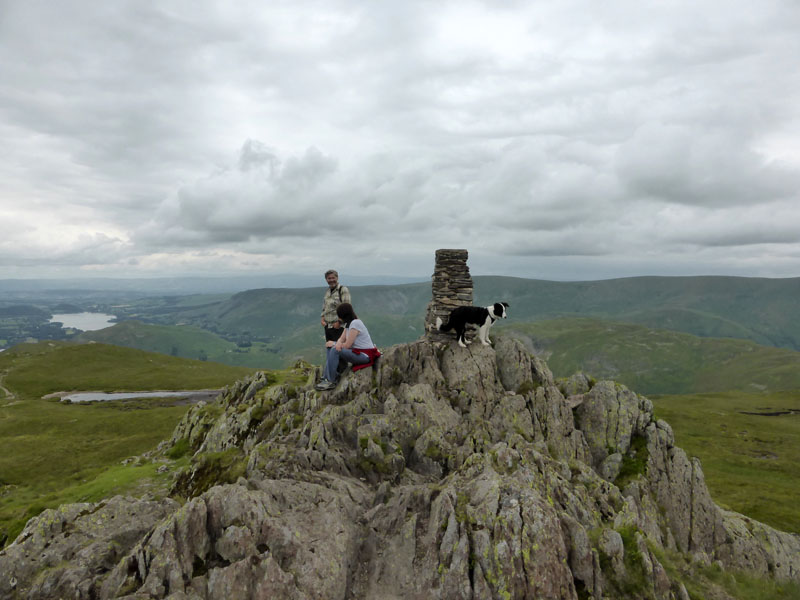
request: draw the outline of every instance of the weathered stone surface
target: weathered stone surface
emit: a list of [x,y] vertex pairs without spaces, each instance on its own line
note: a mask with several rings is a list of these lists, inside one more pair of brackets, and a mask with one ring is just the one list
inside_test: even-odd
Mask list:
[[347,586],[348,558],[355,556],[358,545],[358,512],[353,509],[361,503],[342,503],[342,492],[364,501],[365,487],[354,482],[345,483],[332,478],[325,485],[300,482],[267,480],[254,482],[248,487],[237,485],[219,486],[192,500],[155,528],[108,577],[102,589],[102,597],[111,598],[128,588],[157,598],[196,590],[207,598],[264,597],[273,594],[289,598],[343,598]]
[[29,521],[23,531],[12,544],[0,553],[0,597],[35,599],[71,598],[86,599],[94,598],[97,590],[97,577],[110,571],[125,554],[161,519],[176,509],[178,504],[171,500],[151,501],[117,496],[99,503],[65,505],[57,509],[49,509]]
[[[189,440],[196,455],[173,489],[186,496],[184,504],[115,498],[102,505],[74,505],[47,512],[29,524],[21,538],[0,554],[0,596],[11,598],[270,598],[426,598],[446,600],[458,598],[668,598],[685,592],[648,549],[655,544],[782,579],[800,579],[800,553],[797,538],[716,508],[708,494],[700,465],[676,447],[668,424],[653,420],[650,401],[612,382],[574,384],[583,402],[571,403],[554,382],[546,364],[527,354],[520,342],[498,338],[494,348],[421,341],[388,349],[375,367],[346,375],[334,391],[319,394],[311,387],[271,386],[263,374],[229,388],[216,403],[194,406],[176,429],[172,441]],[[621,465],[646,444],[646,469],[615,486]],[[646,574],[646,589],[633,592],[623,584],[630,565]],[[117,515],[121,523],[100,531],[89,526],[99,514]],[[139,515],[132,524],[121,512]],[[222,463],[231,473],[214,471]]]
[[623,561],[624,557],[624,547],[622,537],[616,530],[610,529],[606,529],[601,532],[598,544],[599,548],[608,558],[611,562],[611,566],[617,578],[622,578],[626,575]]
[[598,473],[605,479],[612,482],[616,479],[620,471],[623,459],[623,455],[617,452],[606,457],[599,466]]
[[593,550],[589,536],[583,526],[574,518],[567,514],[561,516],[561,521],[565,534],[565,538],[568,542],[568,563],[574,578],[582,584],[585,589],[590,590],[594,589],[594,582],[598,575],[595,571],[592,550]]
[[559,386],[563,394],[567,397],[584,394],[592,388],[588,377],[584,373],[579,372],[559,381]]
[[643,435],[646,427],[652,420],[652,403],[647,399],[636,394],[625,387],[610,381],[600,381],[591,390],[583,394],[583,401],[575,410],[576,427],[581,430],[589,446],[592,464],[598,468],[610,454],[618,453],[625,454],[630,447],[631,439],[633,435]]
[[781,579],[800,579],[798,568],[798,557],[800,557],[800,535],[778,531],[760,522],[731,511],[721,511],[725,536],[723,543],[717,548],[715,556],[722,560],[724,564],[734,568],[743,569],[764,575],[768,574]]
[[657,424],[651,422],[647,429],[649,458],[648,469],[648,483],[655,501],[664,513],[669,524],[672,537],[680,550],[688,552],[703,551],[711,555],[725,542],[726,535],[724,530],[721,511],[713,502],[706,486],[700,462],[696,459],[690,460],[682,449],[672,445],[674,441],[671,430],[660,420]]

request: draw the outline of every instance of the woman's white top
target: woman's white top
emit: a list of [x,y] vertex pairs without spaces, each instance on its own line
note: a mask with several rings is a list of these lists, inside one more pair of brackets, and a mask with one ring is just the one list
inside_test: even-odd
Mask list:
[[353,349],[371,349],[375,346],[365,325],[360,319],[354,319],[345,330],[351,329],[351,328],[357,331],[358,333],[352,346]]

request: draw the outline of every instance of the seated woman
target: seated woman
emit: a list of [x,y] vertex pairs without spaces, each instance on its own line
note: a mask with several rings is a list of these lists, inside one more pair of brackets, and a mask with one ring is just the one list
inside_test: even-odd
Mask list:
[[367,328],[354,312],[351,303],[343,303],[338,305],[336,312],[344,327],[341,335],[336,342],[330,341],[326,342],[327,350],[327,356],[322,380],[315,387],[319,390],[329,390],[334,388],[339,377],[338,368],[341,360],[354,364],[354,370],[371,365],[380,354],[372,341]]

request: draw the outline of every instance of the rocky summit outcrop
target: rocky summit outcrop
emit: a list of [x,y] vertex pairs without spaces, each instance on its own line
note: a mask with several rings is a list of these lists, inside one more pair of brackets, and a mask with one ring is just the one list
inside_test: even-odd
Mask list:
[[103,503],[62,507],[31,520],[19,538],[0,554],[0,598],[340,599],[689,598],[678,571],[669,568],[674,557],[689,556],[691,564],[717,563],[720,568],[748,570],[764,577],[800,580],[800,538],[717,508],[710,498],[700,465],[676,446],[668,423],[654,420],[650,401],[613,381],[593,382],[581,375],[556,383],[546,365],[513,340],[497,338],[494,347],[419,342],[389,348],[374,368],[346,374],[334,392],[314,392],[311,368],[307,385],[278,385],[265,373],[234,385],[217,402],[195,405],[177,427],[169,446],[190,448],[192,464],[174,480],[172,498],[160,501],[114,498]]

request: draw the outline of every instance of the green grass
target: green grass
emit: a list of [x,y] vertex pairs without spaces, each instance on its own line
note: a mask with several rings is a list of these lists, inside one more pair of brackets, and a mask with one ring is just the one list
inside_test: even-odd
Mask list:
[[[557,282],[493,276],[473,276],[475,304],[481,306],[500,300],[511,303],[509,322],[529,322],[562,317],[587,317],[637,323],[653,328],[669,329],[707,337],[736,337],[762,344],[800,350],[800,320],[794,318],[800,308],[800,278],[776,279],[726,277],[640,277],[588,282]],[[312,288],[292,289],[279,288],[250,290],[232,295],[201,296],[188,303],[178,297],[135,300],[123,311],[128,318],[141,318],[166,324],[186,323],[225,335],[245,333],[268,342],[285,339],[301,328],[318,321],[321,302],[325,286]],[[354,308],[371,329],[380,327],[378,319],[408,317],[416,328],[421,327],[431,294],[429,282],[388,286],[350,286]],[[384,345],[417,339],[419,333],[397,329],[393,333],[404,336],[403,340],[377,342]]]
[[638,435],[632,437],[630,447],[628,451],[623,457],[622,464],[619,473],[614,482],[620,489],[624,489],[627,483],[637,478],[645,473],[647,464],[649,458],[649,454],[645,437]]
[[0,354],[0,371],[8,370],[5,380],[7,386],[27,398],[37,398],[56,391],[85,390],[99,391],[193,389],[212,388],[247,375],[252,369],[231,367],[216,363],[190,360],[104,344],[74,344],[62,342],[43,342],[35,344],[22,344]]
[[678,331],[705,337],[733,337],[751,340],[759,344],[800,350],[800,321],[796,317],[800,304],[800,278],[778,279],[702,276],[698,277],[636,277],[601,281],[573,282],[538,281],[506,277],[474,277],[476,304],[482,305],[500,299],[510,302],[510,321],[536,321],[565,317],[587,317],[640,324],[648,327]]
[[[714,501],[725,508],[736,511],[785,531],[800,533],[800,513],[797,509],[797,499],[800,494],[800,390],[765,394],[735,392],[652,397],[657,416],[672,424],[677,444],[690,455],[700,458],[707,483]],[[742,412],[777,412],[795,409],[798,413],[773,416],[747,415]]]
[[797,582],[778,581],[767,578],[759,578],[745,572],[725,570],[714,564],[705,566],[692,562],[689,556],[652,545],[648,546],[665,569],[671,580],[682,582],[692,600],[702,600],[708,598],[734,598],[738,600],[800,600],[800,586]]
[[[301,322],[293,329],[270,341],[252,341],[248,346],[240,346],[212,332],[192,326],[182,325],[155,325],[133,320],[123,322],[105,329],[81,334],[79,340],[88,340],[188,358],[205,356],[207,360],[224,364],[262,369],[286,369],[299,358],[317,364],[324,362],[324,343],[322,329],[316,319]],[[365,315],[366,322],[370,324],[370,335],[383,347],[416,339],[422,334],[421,319],[416,317],[385,315]]]
[[108,328],[81,334],[80,339],[106,343],[187,358],[197,359],[203,354],[208,358],[233,351],[236,347],[235,343],[227,341],[212,333],[192,326],[164,325],[155,325],[134,321],[125,321]]
[[786,349],[762,346],[750,341],[724,338],[703,338],[672,331],[650,329],[640,325],[584,318],[567,318],[529,323],[516,323],[500,326],[497,331],[517,337],[544,356],[556,377],[566,377],[580,370],[599,379],[613,379],[641,393],[650,394],[678,394],[732,390],[771,391],[800,388],[800,352]]
[[125,348],[94,344],[77,345],[63,343],[43,342],[18,346],[0,354],[0,381],[15,397],[9,398],[0,389],[0,539],[7,535],[9,542],[18,534],[27,519],[44,509],[68,502],[91,501],[139,487],[152,481],[155,467],[146,465],[139,467],[119,465],[122,460],[146,452],[168,437],[189,406],[165,400],[133,401],[86,404],[66,404],[41,398],[44,394],[66,390],[94,390],[117,391],[130,390],[219,388],[231,383],[253,371],[213,363],[187,360]]
[[208,362],[259,369],[285,369],[298,358],[318,362],[324,359],[321,326],[314,324],[299,328],[286,337],[272,342],[254,341],[246,346],[240,346],[212,332],[188,325],[155,325],[130,320],[105,329],[81,334],[78,339],[85,341],[94,341],[186,358],[198,359],[203,356]]

